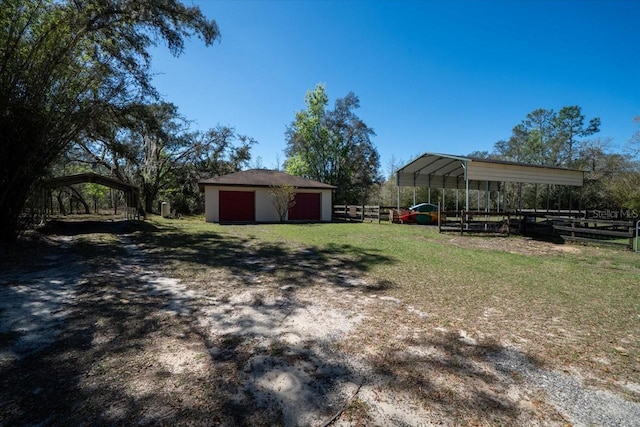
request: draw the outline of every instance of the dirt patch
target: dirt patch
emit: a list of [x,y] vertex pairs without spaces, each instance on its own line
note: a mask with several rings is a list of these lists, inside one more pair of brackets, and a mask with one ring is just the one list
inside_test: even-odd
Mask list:
[[[70,233],[54,242],[48,261],[35,264],[17,263],[0,274],[0,425],[26,424],[281,425],[510,425],[620,424],[640,418],[640,407],[613,394],[584,387],[579,378],[546,369],[516,346],[483,335],[481,331],[467,331],[441,324],[430,314],[386,293],[386,287],[352,269],[336,255],[326,259],[319,252],[300,247],[299,266],[283,270],[272,257],[252,255],[251,242],[246,243],[242,270],[231,265],[208,266],[188,281],[175,279],[161,269],[162,253],[155,248],[145,249],[121,233],[118,242],[123,251],[78,254],[74,249],[87,235]],[[464,239],[465,244],[490,249],[494,241],[510,249],[510,239]],[[554,253],[544,242],[536,248]],[[92,239],[110,241],[94,232]]]
[[533,238],[519,236],[513,237],[503,237],[499,236],[493,237],[461,236],[456,236],[448,239],[448,243],[458,247],[503,251],[516,254],[531,255],[555,255],[565,253],[578,254],[591,251],[597,251],[597,248],[568,244],[562,244],[533,239]]

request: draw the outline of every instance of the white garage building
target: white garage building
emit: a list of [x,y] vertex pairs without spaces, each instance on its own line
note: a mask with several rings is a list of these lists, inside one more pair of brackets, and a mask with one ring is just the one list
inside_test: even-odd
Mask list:
[[205,197],[205,217],[207,222],[279,222],[278,214],[269,191],[272,186],[288,184],[296,187],[295,204],[288,212],[287,221],[331,221],[332,215],[332,191],[337,187],[274,170],[252,169],[200,181],[198,186]]

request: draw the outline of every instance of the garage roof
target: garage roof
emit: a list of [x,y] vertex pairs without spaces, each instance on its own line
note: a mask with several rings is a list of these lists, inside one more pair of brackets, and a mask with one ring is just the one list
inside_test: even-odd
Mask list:
[[[459,189],[465,189],[498,190],[501,182],[513,182],[578,186],[583,186],[584,172],[579,170],[528,164],[498,160],[467,157],[433,153],[426,153],[397,170],[397,184],[401,186]],[[466,182],[468,178],[468,188]]]
[[288,184],[298,188],[307,189],[319,189],[332,190],[338,187],[301,177],[288,174],[280,171],[261,169],[252,169],[250,170],[237,172],[221,176],[199,181],[199,185],[200,191],[204,191],[204,187],[208,185],[215,186],[231,186],[254,187],[268,187],[276,185]]

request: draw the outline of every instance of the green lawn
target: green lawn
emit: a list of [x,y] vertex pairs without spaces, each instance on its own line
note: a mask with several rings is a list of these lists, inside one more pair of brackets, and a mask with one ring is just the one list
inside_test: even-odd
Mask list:
[[542,362],[558,366],[577,366],[588,370],[604,381],[640,381],[640,254],[606,247],[550,244],[517,237],[483,237],[440,234],[432,227],[385,224],[338,223],[322,224],[219,225],[206,223],[200,218],[170,220],[154,217],[148,221],[158,230],[141,232],[137,236],[171,273],[188,280],[205,280],[209,268],[229,268],[241,274],[247,269],[245,260],[273,264],[274,275],[301,287],[310,274],[297,260],[305,253],[314,253],[318,262],[312,266],[320,274],[325,275],[346,267],[369,283],[371,292],[383,293],[428,314],[432,326],[476,332],[487,339],[522,347]]

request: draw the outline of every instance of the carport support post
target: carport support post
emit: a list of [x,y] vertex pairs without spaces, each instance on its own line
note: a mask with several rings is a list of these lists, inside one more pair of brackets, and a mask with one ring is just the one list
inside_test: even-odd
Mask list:
[[569,213],[571,217],[572,211],[572,192],[573,194],[572,188],[569,188]]
[[465,188],[465,211],[467,211],[468,213],[469,207],[469,186],[467,162],[466,160],[461,162],[464,170]]
[[547,188],[546,205],[546,209],[547,213],[549,213],[550,207],[550,184],[547,184]]
[[486,200],[485,211],[487,212],[489,211],[490,197],[490,191],[489,182],[487,179],[486,184]]
[[557,210],[558,215],[560,214],[561,206],[561,192],[562,186],[561,188],[558,192]]
[[465,188],[465,211],[469,211],[469,183],[467,169],[467,165],[466,161],[462,161],[462,166],[464,170]]

